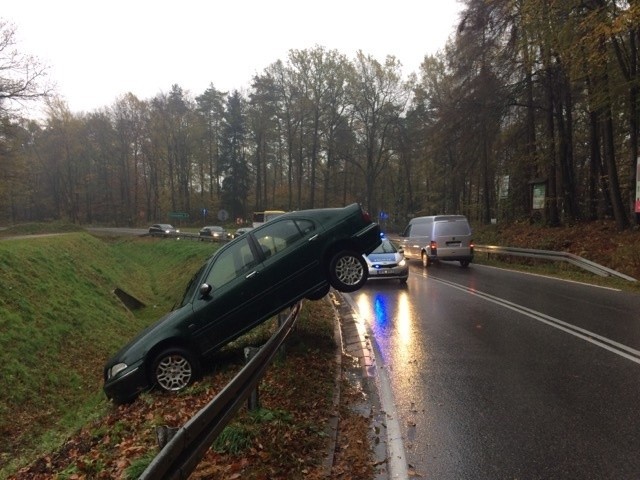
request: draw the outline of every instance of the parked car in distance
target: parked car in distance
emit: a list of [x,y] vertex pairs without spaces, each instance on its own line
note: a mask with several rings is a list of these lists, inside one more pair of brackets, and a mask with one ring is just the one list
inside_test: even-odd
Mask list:
[[170,224],[153,224],[149,229],[149,233],[153,236],[167,236],[173,234],[179,233],[179,230],[175,228]]
[[365,257],[368,267],[369,276],[367,281],[376,280],[383,280],[396,279],[403,283],[407,283],[409,272],[409,267],[404,255],[404,251],[388,239],[383,237],[381,243],[378,247]]
[[252,227],[241,227],[236,230],[234,234],[234,238],[236,238],[252,230],[254,228]]
[[165,391],[181,391],[200,375],[202,359],[256,326],[303,299],[317,300],[326,295],[331,287],[339,291],[350,292],[359,289],[367,281],[368,269],[363,256],[373,251],[381,243],[379,227],[357,203],[343,208],[317,209],[287,213],[244,234],[219,248],[194,275],[177,307],[140,333],[105,363],[104,371],[104,390],[108,398],[120,403],[131,401],[141,392],[156,386]]
[[474,247],[472,237],[472,230],[466,217],[462,215],[439,215],[418,217],[411,219],[401,236],[400,246],[403,248],[406,259],[420,259],[424,267],[428,267],[433,263],[440,260],[449,261],[459,261],[462,267],[466,267],[472,262],[474,254]]
[[232,235],[228,232],[221,226],[204,226],[199,232],[199,237],[208,237],[214,240],[220,241],[221,240],[228,240],[232,238]]

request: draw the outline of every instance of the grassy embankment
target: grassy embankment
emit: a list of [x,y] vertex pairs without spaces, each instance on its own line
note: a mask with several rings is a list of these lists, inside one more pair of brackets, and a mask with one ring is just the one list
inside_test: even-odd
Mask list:
[[[0,376],[3,386],[0,390],[0,478],[6,466],[22,464],[32,456],[52,448],[71,432],[92,418],[103,415],[109,407],[101,390],[103,362],[136,332],[168,310],[179,298],[189,277],[212,251],[212,244],[195,242],[157,241],[150,239],[132,239],[107,242],[83,232],[0,241],[0,274],[3,282],[0,291]],[[112,292],[117,286],[148,305],[133,315]],[[33,225],[8,233],[29,235],[45,231],[42,226]],[[54,226],[56,232],[72,230]]]
[[618,232],[613,221],[594,221],[573,224],[560,227],[550,228],[541,225],[518,222],[484,226],[474,224],[474,242],[479,245],[494,245],[563,252],[571,253],[635,278],[637,283],[613,277],[601,277],[566,262],[525,258],[525,257],[489,255],[477,253],[474,262],[501,266],[580,281],[636,292],[640,292],[640,230],[636,228]]

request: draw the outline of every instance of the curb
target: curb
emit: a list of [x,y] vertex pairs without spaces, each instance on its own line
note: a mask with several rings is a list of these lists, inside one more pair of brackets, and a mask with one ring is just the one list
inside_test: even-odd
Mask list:
[[[370,439],[370,446],[376,471],[373,480],[389,480],[390,476],[388,467],[386,414],[381,408],[376,382],[376,372],[374,351],[364,325],[357,316],[348,302],[340,293],[332,289],[327,298],[333,307],[336,320],[335,327],[337,350],[336,355],[338,366],[336,376],[336,387],[334,395],[335,416],[330,419],[328,428],[331,430],[330,453],[327,457],[327,478],[329,478],[333,461],[339,424],[340,381],[342,372],[346,373],[350,381],[364,392],[364,400],[353,408],[359,414],[370,419],[371,426]],[[353,368],[342,363],[342,354],[353,358]]]
[[340,319],[331,298],[328,296],[324,297],[331,305],[334,311],[335,322],[334,323],[334,340],[337,346],[335,354],[336,367],[334,375],[334,392],[332,402],[332,413],[330,417],[326,428],[326,432],[329,439],[327,454],[323,463],[324,477],[330,478],[335,456],[339,423],[339,409],[341,393],[342,354],[342,338],[340,326]]

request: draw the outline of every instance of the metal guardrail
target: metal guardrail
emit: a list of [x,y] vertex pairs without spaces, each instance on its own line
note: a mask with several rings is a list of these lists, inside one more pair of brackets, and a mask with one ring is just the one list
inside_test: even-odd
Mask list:
[[257,386],[267,368],[277,353],[279,348],[292,330],[302,304],[298,302],[276,332],[235,377],[204,407],[182,427],[174,435],[159,453],[139,478],[139,480],[175,480],[188,478],[212,444],[240,407],[250,396]]
[[226,243],[232,240],[234,238],[216,238],[209,236],[202,236],[197,233],[181,232],[179,233],[146,233],[145,235],[151,236],[157,238],[166,238],[185,239],[199,241],[204,241],[216,243]]
[[591,272],[601,276],[609,276],[621,278],[628,281],[637,282],[635,278],[626,275],[609,268],[570,253],[545,250],[526,249],[522,248],[479,245],[475,245],[474,252],[479,252],[481,253],[520,256],[531,258],[535,258],[558,261],[565,261]]

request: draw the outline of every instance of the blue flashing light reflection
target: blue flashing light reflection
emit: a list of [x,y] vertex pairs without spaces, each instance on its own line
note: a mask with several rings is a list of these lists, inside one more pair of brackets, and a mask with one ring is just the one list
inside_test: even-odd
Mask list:
[[386,301],[384,296],[380,294],[376,294],[374,301],[374,305],[375,319],[376,323],[380,326],[386,326],[388,320],[387,311]]

